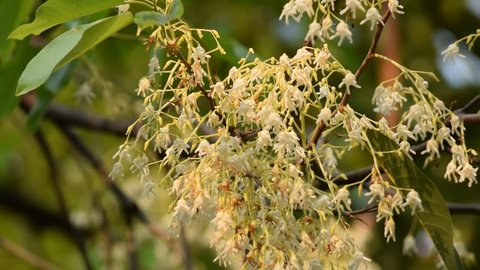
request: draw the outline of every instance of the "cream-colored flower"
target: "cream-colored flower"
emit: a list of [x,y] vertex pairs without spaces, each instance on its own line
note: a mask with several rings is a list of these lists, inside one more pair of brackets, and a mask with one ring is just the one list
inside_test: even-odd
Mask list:
[[337,37],[339,38],[338,46],[342,46],[340,45],[342,44],[344,39],[347,38],[351,44],[352,42],[353,44],[352,33],[348,26],[348,24],[343,21],[341,21],[337,24],[335,33],[332,37],[331,35],[331,39],[333,39]]
[[338,87],[340,88],[344,86],[346,87],[347,91],[347,92],[345,93],[350,94],[350,87],[361,88],[360,84],[359,86],[356,80],[356,76],[352,73],[349,70],[348,72],[342,80]]
[[372,7],[369,8],[366,13],[365,19],[360,22],[361,26],[362,25],[367,22],[370,22],[371,24],[371,28],[369,29],[373,30],[374,26],[378,23],[384,25],[383,20],[382,22],[382,17],[379,12],[376,8],[372,6]]

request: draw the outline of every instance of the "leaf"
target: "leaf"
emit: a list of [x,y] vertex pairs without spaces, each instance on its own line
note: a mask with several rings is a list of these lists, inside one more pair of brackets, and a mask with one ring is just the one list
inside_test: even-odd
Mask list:
[[9,38],[16,39],[22,39],[31,34],[37,35],[54,26],[70,20],[94,13],[117,6],[125,3],[123,0],[65,0],[49,0],[38,8],[34,21],[31,23],[22,25],[16,29],[10,34]]
[[179,0],[174,0],[168,12],[167,13],[163,13],[151,11],[143,11],[135,13],[134,23],[138,25],[139,28],[143,29],[148,27],[158,25],[156,26],[164,25],[168,23],[173,20],[178,19],[182,16],[184,11],[182,2]]
[[28,19],[30,11],[31,11],[35,0],[18,0],[14,1],[4,0],[0,0],[0,18],[2,18],[2,27],[0,27],[0,65],[8,61],[10,57],[12,50],[14,49],[15,41],[11,40],[7,40],[8,34],[15,28],[22,23]]
[[43,120],[45,112],[46,112],[51,102],[55,97],[58,93],[65,89],[69,82],[76,67],[76,61],[74,61],[69,63],[52,74],[43,86],[39,88],[37,99],[28,116],[27,125],[30,129],[34,131],[38,129]]
[[18,96],[30,92],[45,82],[53,72],[110,36],[131,23],[133,16],[128,12],[107,18],[102,19],[89,24],[79,25],[57,37],[53,40],[36,55],[27,65],[25,69],[22,73],[19,80],[16,92]]
[[38,51],[38,49],[30,47],[28,40],[23,40],[18,43],[14,49],[15,57],[11,59],[6,63],[0,66],[0,80],[1,84],[0,91],[0,117],[4,116],[9,113],[15,108],[18,103],[19,98],[15,94],[16,85],[22,71],[29,61]]
[[367,134],[375,151],[383,152],[382,155],[377,155],[378,160],[383,169],[393,177],[397,186],[404,188],[409,188],[414,189],[419,193],[424,211],[416,213],[416,217],[430,236],[445,264],[448,269],[464,269],[455,257],[455,249],[453,243],[453,227],[450,214],[445,202],[440,192],[432,181],[408,158],[400,156],[396,151],[398,147],[396,143],[378,131],[368,130]]

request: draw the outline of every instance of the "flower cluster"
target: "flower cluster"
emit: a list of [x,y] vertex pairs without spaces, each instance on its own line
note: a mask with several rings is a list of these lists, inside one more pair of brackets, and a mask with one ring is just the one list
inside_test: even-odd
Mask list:
[[[328,265],[338,268],[355,268],[369,261],[357,248],[342,217],[355,210],[350,195],[350,187],[363,185],[366,179],[345,185],[338,165],[346,153],[358,146],[370,153],[375,162],[376,156],[366,131],[372,129],[379,131],[398,144],[398,156],[409,156],[413,153],[409,143],[427,140],[426,147],[421,153],[427,156],[426,163],[438,158],[442,149],[450,148],[453,155],[445,176],[458,182],[468,181],[469,186],[476,181],[476,169],[469,162],[469,156],[476,153],[454,138],[463,136],[464,129],[461,120],[429,91],[425,73],[409,70],[392,61],[400,70],[401,75],[378,86],[373,95],[374,111],[387,116],[392,111],[402,112],[400,123],[391,129],[385,119],[374,121],[341,101],[346,96],[363,89],[354,72],[344,68],[325,45],[321,47],[303,46],[294,54],[264,60],[243,58],[222,78],[213,74],[209,62],[217,53],[225,53],[219,44],[217,31],[191,28],[184,22],[179,20],[158,27],[149,35],[158,50],[165,50],[170,57],[161,65],[156,57],[152,58],[149,75],[140,80],[137,94],[144,99],[144,110],[135,124],[141,124],[135,142],[127,141],[114,157],[118,159],[111,173],[112,178],[120,178],[128,167],[152,188],[149,167],[157,165],[164,176],[163,181],[174,196],[172,227],[173,233],[183,224],[198,220],[209,220],[214,231],[210,243],[218,252],[217,261],[226,265],[235,257],[241,257],[245,267],[281,269],[307,269]],[[339,45],[346,39],[353,40],[346,21],[335,15],[335,0],[291,0],[285,5],[280,18],[300,20],[304,14],[313,19],[307,37],[312,45],[316,39],[339,38]],[[423,210],[421,198],[415,190],[398,188],[382,177],[377,165],[370,175],[369,191],[363,194],[378,206],[377,221],[383,221],[387,240],[395,240],[394,213],[402,213],[408,205],[412,213]],[[375,1],[347,0],[338,15],[358,16],[365,13],[362,23],[382,23],[378,9],[384,1],[392,13],[402,14],[402,6],[395,0]],[[308,136],[315,125],[324,125],[322,142],[311,145]],[[216,42],[216,48],[204,48],[201,39],[208,33]],[[144,152],[151,147],[159,157],[152,162]],[[391,61],[383,56],[374,55],[386,61]],[[321,23],[316,21],[322,15]]]
[[387,2],[389,11],[395,16],[395,14],[403,14],[403,6],[399,4],[398,0],[377,0],[373,1],[363,0],[346,0],[345,5],[337,14],[335,10],[336,3],[341,1],[331,0],[291,0],[284,5],[280,18],[288,24],[290,18],[297,22],[301,20],[305,14],[311,19],[308,32],[305,39],[310,44],[314,44],[317,39],[321,40],[338,38],[338,45],[340,46],[346,38],[351,44],[353,41],[352,36],[352,32],[349,27],[348,21],[356,18],[358,13],[362,13],[363,20],[360,21],[360,26],[369,22],[371,31],[377,23],[383,25],[382,17],[379,13],[384,2]]

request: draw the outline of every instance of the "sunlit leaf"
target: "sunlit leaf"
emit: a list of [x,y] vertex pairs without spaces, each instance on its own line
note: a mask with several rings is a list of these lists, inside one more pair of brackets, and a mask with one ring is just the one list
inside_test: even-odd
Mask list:
[[22,25],[16,29],[10,34],[9,38],[18,39],[22,39],[31,34],[37,35],[50,28],[61,23],[77,18],[111,8],[118,5],[124,4],[124,0],[80,0],[82,1],[74,0],[49,0],[39,7],[36,13],[35,20],[31,23]]
[[17,95],[21,95],[33,90],[44,83],[54,71],[96,45],[113,34],[126,26],[132,22],[133,16],[127,12],[111,17],[99,20],[89,24],[81,25],[77,26],[54,39],[44,48],[28,63],[19,80],[16,92]]
[[172,4],[169,10],[165,13],[150,11],[142,11],[135,14],[134,22],[138,25],[141,29],[156,25],[159,26],[168,23],[173,20],[180,18],[183,14],[183,3],[179,0],[175,0]]
[[416,213],[416,216],[424,228],[429,234],[444,262],[448,269],[463,269],[462,265],[455,257],[455,251],[453,243],[453,227],[450,214],[445,202],[442,197],[440,192],[435,185],[409,158],[400,156],[396,151],[398,147],[396,143],[381,133],[373,130],[368,130],[367,134],[375,151],[380,151],[384,153],[377,156],[377,159],[384,170],[393,177],[396,185],[403,188],[409,188],[414,189],[419,193],[424,211]]

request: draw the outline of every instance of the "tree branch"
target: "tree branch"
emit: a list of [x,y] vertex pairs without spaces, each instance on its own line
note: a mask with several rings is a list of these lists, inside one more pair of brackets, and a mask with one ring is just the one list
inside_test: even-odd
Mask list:
[[[373,58],[382,32],[386,23],[391,15],[390,10],[387,10],[382,18],[383,24],[377,22],[376,29],[372,42],[368,51],[365,57],[355,73],[355,76],[357,80],[361,75],[365,69],[367,65]],[[312,134],[308,144],[305,148],[307,151],[312,149],[317,143],[321,136],[321,135],[327,126],[323,121],[320,121],[315,128]],[[337,113],[342,111],[347,104],[350,97],[350,93],[345,93],[340,103],[337,107],[332,113],[331,117],[334,117]]]
[[[114,120],[108,119],[89,113],[78,111],[59,105],[52,105],[46,110],[45,117],[58,123],[85,128],[93,130],[96,130],[105,132],[119,136],[125,136],[128,128],[134,121],[122,120]],[[25,111],[30,111],[36,101],[34,94],[29,94],[22,96],[20,104]],[[137,133],[140,126],[138,125],[133,128],[131,134],[135,136]]]
[[61,269],[50,262],[32,253],[26,249],[15,243],[5,238],[0,236],[0,245],[3,249],[17,258],[21,259],[32,266],[38,269],[45,270],[56,270]]

